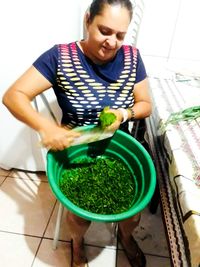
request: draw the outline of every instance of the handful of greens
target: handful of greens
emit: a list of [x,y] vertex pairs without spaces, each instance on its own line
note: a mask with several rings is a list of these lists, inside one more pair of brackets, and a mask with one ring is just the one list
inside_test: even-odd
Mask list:
[[115,214],[123,212],[130,208],[132,201],[134,197],[135,187],[132,174],[122,161],[111,158],[100,157],[92,158],[87,157],[87,158],[77,160],[69,166],[69,168],[63,171],[60,181],[60,188],[64,195],[72,202],[79,207],[94,213],[103,214]]
[[99,120],[100,126],[103,130],[104,129],[109,126],[113,123],[114,123],[116,119],[116,115],[114,113],[110,112],[105,112],[110,109],[108,108],[110,107],[105,107],[101,113],[100,112]]
[[71,146],[76,145],[85,144],[97,141],[108,138],[112,137],[112,136],[114,133],[114,131],[106,131],[106,128],[112,124],[116,120],[116,116],[114,113],[105,111],[109,110],[109,107],[105,107],[100,114],[99,118],[99,122],[98,125],[91,129],[83,131],[82,133],[82,130],[77,131],[82,134],[79,137],[75,138],[71,144]]

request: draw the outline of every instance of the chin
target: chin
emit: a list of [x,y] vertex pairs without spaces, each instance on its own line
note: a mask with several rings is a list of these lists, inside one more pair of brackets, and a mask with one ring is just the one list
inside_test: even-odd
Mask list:
[[116,54],[100,54],[99,56],[99,60],[103,61],[107,61],[112,60],[115,55]]

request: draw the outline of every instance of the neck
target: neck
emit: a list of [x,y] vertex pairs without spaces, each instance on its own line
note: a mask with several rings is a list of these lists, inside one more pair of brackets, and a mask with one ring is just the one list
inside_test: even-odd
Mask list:
[[100,60],[91,53],[88,45],[87,40],[83,40],[79,42],[77,42],[77,44],[85,56],[89,58],[92,62],[98,65],[102,65],[107,63],[113,59],[114,58],[105,61],[101,60]]

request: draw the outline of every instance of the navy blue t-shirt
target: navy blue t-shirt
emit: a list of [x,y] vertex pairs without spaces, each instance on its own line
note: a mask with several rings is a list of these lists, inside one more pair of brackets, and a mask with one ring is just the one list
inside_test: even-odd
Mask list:
[[32,65],[51,83],[57,98],[58,103],[63,113],[62,121],[61,123],[72,127],[99,123],[98,122],[98,115],[104,107],[108,106],[113,109],[133,107],[134,103],[133,91],[134,89],[134,84],[139,82],[146,78],[146,71],[138,49],[128,45],[123,45],[118,51],[114,59],[108,63],[101,65],[94,64],[89,58],[85,56],[81,50],[75,42],[68,44],[62,44],[56,45],[41,55]]

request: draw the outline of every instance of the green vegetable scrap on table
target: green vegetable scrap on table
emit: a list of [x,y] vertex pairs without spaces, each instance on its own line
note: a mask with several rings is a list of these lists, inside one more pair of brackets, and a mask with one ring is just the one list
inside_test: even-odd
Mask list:
[[86,158],[77,160],[71,164],[68,169],[64,170],[61,176],[60,183],[60,188],[63,194],[73,203],[79,207],[88,211],[99,214],[117,214],[129,209],[134,197],[135,188],[132,174],[128,168],[122,161],[118,159],[102,157],[92,158]]
[[166,125],[172,124],[174,125],[182,121],[189,121],[194,120],[200,117],[200,106],[195,106],[193,107],[187,108],[181,111],[172,113],[167,120],[161,127],[162,131],[163,130],[168,126]]
[[109,126],[113,123],[114,123],[116,119],[116,115],[114,113],[110,112],[105,112],[110,109],[108,108],[110,107],[105,107],[100,114],[99,119],[100,125],[102,129],[104,129]]

